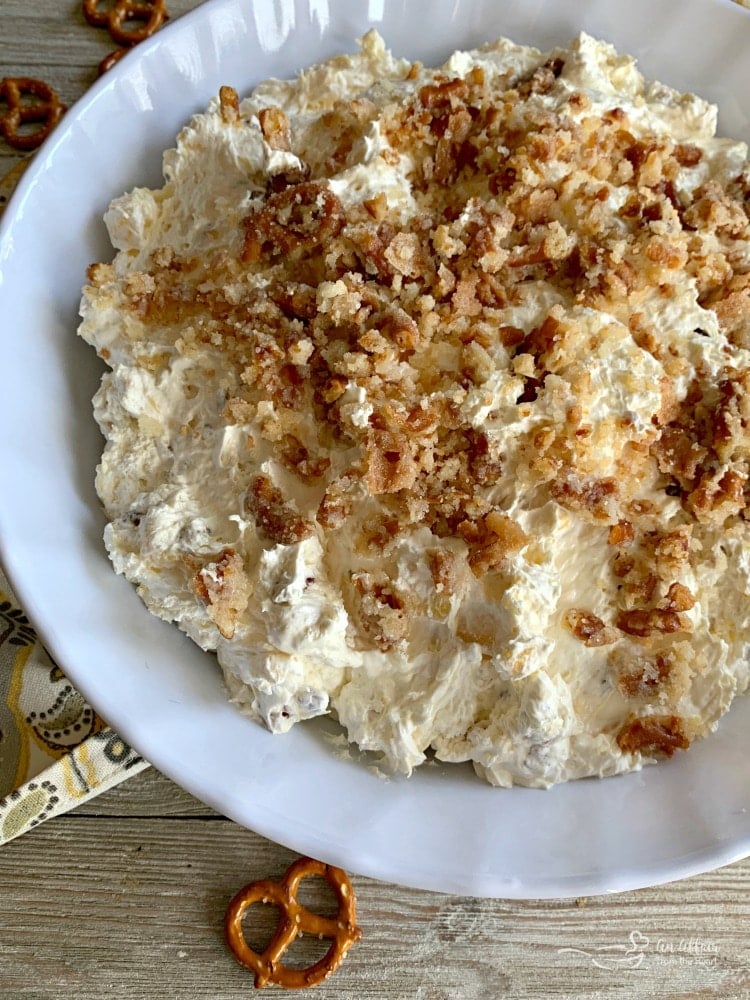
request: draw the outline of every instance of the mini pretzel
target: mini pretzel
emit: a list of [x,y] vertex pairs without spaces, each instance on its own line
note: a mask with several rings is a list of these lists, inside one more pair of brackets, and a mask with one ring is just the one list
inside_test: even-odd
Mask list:
[[[100,9],[102,0],[83,0],[82,5],[83,15],[89,24],[99,27],[106,27],[113,40],[120,46],[133,46],[149,37],[168,19],[169,15],[164,0],[116,0],[112,6],[106,9]],[[125,24],[140,21],[141,27],[126,28]]]
[[[323,981],[339,967],[351,946],[361,938],[361,929],[356,926],[356,907],[353,889],[346,873],[340,869],[309,858],[300,858],[289,867],[280,882],[264,879],[246,885],[230,902],[225,919],[226,939],[235,957],[255,974],[255,988],[261,988],[269,982],[291,989],[313,986]],[[268,945],[260,955],[248,946],[241,921],[249,907],[257,903],[276,905],[280,912],[279,921]],[[334,919],[309,912],[296,898],[300,880],[311,875],[318,875],[324,878],[338,899],[338,913]],[[295,969],[284,965],[280,959],[301,932],[332,940],[332,944],[321,960],[304,969]]]
[[[5,114],[0,113],[0,133],[8,144],[13,148],[24,151],[35,149],[45,140],[62,116],[66,108],[52,88],[41,80],[25,77],[0,79],[0,102],[4,102],[8,108]],[[28,122],[41,122],[40,128],[33,132],[25,133],[19,131],[22,124]],[[32,103],[24,103],[24,95],[39,99]]]

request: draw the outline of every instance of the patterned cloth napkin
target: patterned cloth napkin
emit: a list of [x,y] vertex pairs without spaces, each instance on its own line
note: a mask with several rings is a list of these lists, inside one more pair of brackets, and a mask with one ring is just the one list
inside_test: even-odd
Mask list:
[[0,797],[0,845],[43,822],[76,806],[146,768],[148,764],[105,724],[73,687],[39,642],[32,626],[14,598],[4,574],[0,568]]

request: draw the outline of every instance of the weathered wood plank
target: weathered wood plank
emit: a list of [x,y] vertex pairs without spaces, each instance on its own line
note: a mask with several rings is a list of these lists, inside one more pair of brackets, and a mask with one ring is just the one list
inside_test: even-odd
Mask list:
[[[249,976],[236,964],[223,946],[222,921],[228,900],[247,880],[280,874],[293,857],[289,852],[223,819],[136,819],[69,815],[6,846],[0,854],[0,922],[3,958],[0,995],[17,998],[75,997],[79,1000],[128,995],[134,1000],[181,996],[227,1000],[250,988]],[[722,871],[663,888],[593,899],[580,906],[575,900],[523,902],[480,900],[401,889],[364,878],[354,878],[365,936],[340,971],[314,994],[322,998],[417,998],[435,1000],[511,997],[750,997],[750,967],[746,927],[750,925],[750,861]]]
[[154,768],[150,768],[127,780],[107,793],[82,804],[71,815],[78,817],[162,817],[169,818],[192,817],[217,817],[217,813],[180,788]]
[[[33,4],[19,0],[2,0],[2,29],[0,33],[0,77],[38,77],[56,90],[63,102],[70,106],[81,97],[96,80],[98,63],[116,47],[105,29],[89,25],[84,19],[80,0],[37,0]],[[0,177],[8,172],[17,161],[27,155],[11,149],[0,138]],[[167,6],[173,20],[199,5],[199,0],[168,0]]]

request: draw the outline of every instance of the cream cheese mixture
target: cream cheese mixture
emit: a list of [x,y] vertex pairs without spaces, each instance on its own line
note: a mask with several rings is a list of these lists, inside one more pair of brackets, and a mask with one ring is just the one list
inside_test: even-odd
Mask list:
[[355,56],[339,56],[288,81],[268,80],[241,102],[229,87],[185,128],[164,159],[165,186],[116,198],[104,218],[117,253],[113,263],[91,265],[79,333],[110,366],[93,401],[106,442],[96,484],[110,521],[104,538],[115,569],[133,582],[150,610],[217,654],[233,702],[277,734],[306,719],[330,712],[359,747],[378,752],[386,768],[408,773],[432,754],[442,761],[469,761],[491,784],[536,786],[627,771],[683,748],[712,729],[749,682],[750,580],[747,509],[750,448],[750,175],[745,144],[717,138],[715,107],[642,78],[631,59],[585,34],[550,54],[500,40],[431,69],[393,57],[371,31]]

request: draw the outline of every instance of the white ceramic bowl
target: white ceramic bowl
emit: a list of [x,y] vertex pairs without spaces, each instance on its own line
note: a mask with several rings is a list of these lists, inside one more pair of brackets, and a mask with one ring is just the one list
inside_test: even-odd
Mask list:
[[306,64],[354,47],[354,39],[374,24],[398,54],[432,62],[502,34],[544,47],[565,43],[582,28],[639,57],[645,74],[720,102],[722,132],[750,139],[750,13],[724,0],[568,0],[368,0],[213,0],[145,42],[95,85],[66,116],[27,172],[3,219],[0,244],[0,546],[0,554],[18,594],[55,658],[106,719],[163,772],[221,812],[290,848],[395,883],[459,893],[513,897],[570,896],[639,887],[705,870],[750,854],[750,698],[739,701],[714,735],[682,756],[636,774],[557,787],[549,791],[495,789],[481,783],[467,766],[425,766],[409,780],[381,780],[359,762],[335,756],[325,735],[333,728],[323,720],[274,737],[228,705],[217,665],[173,628],[150,617],[128,583],[113,574],[101,543],[104,520],[92,485],[101,443],[89,406],[101,372],[92,351],[76,338],[78,300],[86,265],[110,254],[101,219],[110,198],[137,184],[159,184],[161,151],[171,145],[180,126],[226,83],[245,91],[263,77],[290,75]]

